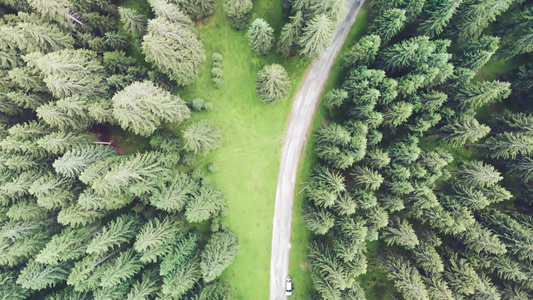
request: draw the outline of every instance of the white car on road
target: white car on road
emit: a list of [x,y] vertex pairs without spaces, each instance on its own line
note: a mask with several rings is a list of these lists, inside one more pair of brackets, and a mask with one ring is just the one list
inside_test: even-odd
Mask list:
[[293,287],[292,283],[292,279],[290,276],[286,278],[285,293],[288,296],[292,295]]

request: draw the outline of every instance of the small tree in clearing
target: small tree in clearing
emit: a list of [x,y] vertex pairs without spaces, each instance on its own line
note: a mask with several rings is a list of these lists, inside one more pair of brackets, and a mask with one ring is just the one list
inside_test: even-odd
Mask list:
[[278,102],[287,97],[291,84],[288,77],[287,73],[281,65],[277,64],[273,64],[264,67],[259,73],[256,82],[256,89],[258,93],[261,100],[266,103],[270,104]]

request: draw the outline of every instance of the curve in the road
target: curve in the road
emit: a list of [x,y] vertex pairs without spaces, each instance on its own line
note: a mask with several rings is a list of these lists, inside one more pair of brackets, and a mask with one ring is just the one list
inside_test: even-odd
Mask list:
[[357,16],[361,6],[364,1],[348,0],[347,4],[348,8],[342,19],[337,25],[332,44],[319,61],[313,62],[307,72],[293,103],[288,126],[284,139],[276,196],[272,240],[270,280],[270,300],[288,299],[285,293],[285,280],[288,275],[290,240],[294,188],[299,159],[303,148],[323,89],[334,61],[344,42]]

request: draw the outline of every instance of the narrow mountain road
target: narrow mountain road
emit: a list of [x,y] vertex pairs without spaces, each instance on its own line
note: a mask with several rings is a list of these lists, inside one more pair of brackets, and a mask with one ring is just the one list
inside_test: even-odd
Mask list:
[[295,182],[299,159],[306,141],[309,130],[318,105],[319,99],[328,77],[332,66],[353,24],[364,1],[347,0],[347,9],[342,19],[337,25],[332,44],[318,61],[313,62],[307,72],[293,103],[288,126],[284,139],[276,196],[273,226],[270,279],[270,300],[288,299],[285,293],[285,280],[288,275],[291,226]]

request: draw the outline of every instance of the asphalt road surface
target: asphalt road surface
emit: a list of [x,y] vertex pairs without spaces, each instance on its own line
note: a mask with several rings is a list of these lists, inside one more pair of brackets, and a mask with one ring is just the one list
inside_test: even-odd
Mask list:
[[270,300],[288,299],[285,293],[285,280],[288,275],[291,226],[293,201],[296,175],[300,156],[307,139],[310,127],[318,105],[319,99],[334,61],[344,42],[357,16],[363,1],[347,0],[347,9],[342,19],[337,25],[332,44],[323,55],[321,59],[312,63],[306,74],[303,82],[294,100],[289,121],[284,139],[276,196],[272,242],[270,280]]

